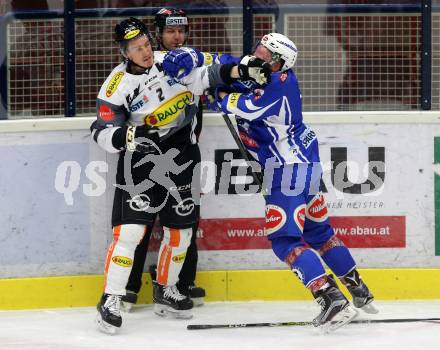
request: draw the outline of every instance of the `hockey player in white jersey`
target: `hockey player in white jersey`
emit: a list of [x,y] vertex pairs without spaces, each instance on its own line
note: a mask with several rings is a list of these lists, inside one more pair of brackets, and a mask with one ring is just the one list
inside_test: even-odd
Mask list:
[[[91,126],[93,140],[107,152],[120,154],[116,178],[116,187],[112,213],[113,241],[109,248],[105,265],[105,280],[104,293],[98,305],[97,323],[104,332],[113,333],[121,326],[120,304],[132,266],[135,248],[142,239],[148,227],[152,225],[155,217],[159,215],[164,231],[164,236],[159,250],[157,280],[154,289],[155,312],[160,315],[171,314],[178,318],[190,318],[193,304],[189,297],[181,294],[176,285],[192,234],[192,227],[197,217],[196,212],[198,189],[192,187],[193,171],[200,159],[194,133],[195,119],[191,109],[196,108],[193,96],[202,94],[206,87],[232,82],[237,78],[253,75],[259,80],[268,77],[268,71],[262,68],[264,62],[257,60],[240,64],[240,72],[235,65],[217,65],[195,69],[190,75],[179,81],[165,75],[160,60],[153,52],[149,32],[142,22],[133,17],[116,25],[114,33],[125,61],[114,69],[101,87],[97,100],[97,119]],[[194,67],[199,65],[200,53],[190,49],[179,50],[178,56],[189,52],[189,59]]]
[[[230,87],[218,88],[216,94],[218,107],[222,112],[235,115],[241,140],[248,150],[264,169],[266,213],[266,231],[274,252],[280,260],[285,262],[311,292],[321,306],[321,312],[314,320],[314,324],[326,331],[335,329],[351,321],[357,314],[339,289],[332,275],[327,275],[318,255],[337,276],[352,295],[354,306],[370,313],[376,313],[377,309],[372,305],[373,297],[357,271],[355,262],[347,248],[341,240],[337,238],[329,222],[326,204],[319,188],[322,173],[316,133],[303,122],[300,90],[297,79],[292,69],[295,63],[298,51],[294,43],[286,36],[276,33],[271,33],[263,36],[253,55],[271,64],[272,73],[268,84],[248,92],[232,92]],[[177,58],[165,57],[164,68],[169,75],[174,75],[184,67]]]
[[[184,11],[179,9],[167,7],[161,9],[156,13],[154,21],[155,31],[155,37],[157,44],[156,49],[162,51],[169,51],[183,46],[187,39],[189,30],[188,19]],[[196,307],[204,304],[205,290],[195,285],[195,281],[198,257],[198,253],[196,241],[199,218],[199,207],[195,206],[196,213],[195,222],[192,228],[192,238],[187,250],[186,257],[179,275],[179,280],[177,284],[177,288],[181,294],[189,296]],[[125,310],[129,311],[133,305],[137,303],[138,295],[142,286],[142,275],[147,255],[148,246],[153,226],[147,226],[147,231],[139,245],[136,247],[132,268],[126,288],[126,295],[122,297],[122,305]],[[197,105],[195,97],[194,105],[198,108],[192,108],[187,110],[188,113],[196,113],[193,123],[196,140],[198,141],[202,126],[202,111],[200,108],[201,102]],[[157,265],[152,265],[149,269],[154,284],[157,276]],[[199,153],[195,144],[193,153]]]
[[[190,30],[188,18],[183,10],[170,7],[164,7],[157,12],[154,19],[155,32],[157,45],[156,49],[164,52],[183,47],[187,40]],[[179,275],[179,279],[177,286],[181,294],[188,295],[196,306],[200,306],[204,304],[205,291],[203,288],[195,285],[196,272],[198,259],[198,251],[196,242],[199,219],[198,205],[196,208],[196,216],[194,225],[192,227],[193,232],[190,244],[187,250],[186,257]],[[136,302],[137,304],[138,294],[142,286],[142,275],[147,255],[148,246],[153,226],[147,226],[147,231],[142,240],[136,249],[132,268],[126,288],[126,295],[122,297],[122,303],[124,310],[129,311]],[[189,109],[185,112],[197,114],[193,118],[194,132],[197,142],[202,129],[203,114],[202,103],[196,103],[198,96],[194,100],[194,106],[198,107]],[[227,55],[222,55],[207,53],[203,53],[203,65],[209,65],[213,63],[238,63],[240,59]],[[154,284],[156,279],[156,265],[152,265],[149,268]],[[195,144],[193,152],[198,154],[197,146]],[[161,55],[156,58],[160,59]]]

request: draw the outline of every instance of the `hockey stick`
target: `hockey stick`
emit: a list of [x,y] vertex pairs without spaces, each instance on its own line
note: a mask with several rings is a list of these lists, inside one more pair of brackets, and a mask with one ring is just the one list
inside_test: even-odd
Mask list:
[[[295,321],[291,322],[286,322],[264,323],[253,323],[231,324],[199,324],[187,325],[187,330],[221,329],[222,328],[240,328],[263,327],[272,327],[295,326],[309,326],[314,324],[312,322],[302,321]],[[391,323],[400,323],[423,322],[432,322],[436,323],[440,322],[440,318],[403,318],[399,319],[384,319],[362,320],[354,320],[348,324],[368,324]]]
[[239,149],[242,156],[245,160],[246,162],[251,168],[252,177],[263,192],[263,179],[259,174],[258,170],[255,169],[253,165],[255,161],[252,161],[249,157],[248,152],[242,142],[240,138],[235,129],[235,128],[230,119],[229,116],[223,113],[222,116],[235,142]]

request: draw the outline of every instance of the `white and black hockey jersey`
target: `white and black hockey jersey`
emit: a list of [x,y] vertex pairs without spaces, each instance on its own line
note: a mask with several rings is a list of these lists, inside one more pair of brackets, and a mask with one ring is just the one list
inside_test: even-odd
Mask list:
[[176,147],[182,143],[196,143],[194,132],[197,121],[195,117],[200,96],[205,89],[209,87],[208,67],[195,68],[190,75],[179,81],[163,74],[161,62],[165,53],[155,52],[155,61],[152,67],[141,74],[130,74],[130,62],[124,62],[115,67],[102,86],[97,98],[97,119],[91,127],[93,139],[104,149],[109,152],[114,153],[122,151],[112,143],[112,137],[117,128],[126,125],[138,126],[146,124],[152,127],[152,132],[157,132],[160,139],[161,145]]

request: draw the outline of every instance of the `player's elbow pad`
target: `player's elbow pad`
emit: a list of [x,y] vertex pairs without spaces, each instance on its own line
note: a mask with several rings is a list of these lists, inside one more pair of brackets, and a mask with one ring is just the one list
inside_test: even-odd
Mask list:
[[113,133],[112,138],[112,143],[115,148],[121,150],[125,148],[126,142],[126,131],[127,131],[126,127],[120,127]]

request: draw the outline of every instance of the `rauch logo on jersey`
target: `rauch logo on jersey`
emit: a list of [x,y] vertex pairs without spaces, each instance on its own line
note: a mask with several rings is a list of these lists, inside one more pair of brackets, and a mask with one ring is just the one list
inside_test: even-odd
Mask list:
[[118,265],[124,267],[130,267],[132,264],[132,259],[127,257],[121,256],[114,256],[112,259],[113,262]]
[[237,108],[238,100],[241,94],[242,93],[231,93],[229,96],[228,102],[227,103],[227,107],[228,109]]
[[170,123],[176,119],[182,112],[186,106],[190,104],[192,99],[192,93],[187,91],[179,94],[173,98],[163,104],[157,108],[154,112],[150,114],[145,117],[145,124],[152,126],[161,126],[166,125]]
[[186,253],[187,252],[180,254],[172,257],[172,261],[176,263],[183,263],[185,261]]
[[108,84],[106,90],[106,95],[107,97],[111,97],[116,90],[124,75],[124,72],[117,72],[112,78]]
[[204,57],[204,65],[211,65],[213,62],[213,56],[209,53],[203,53]]
[[265,225],[265,231],[267,235],[271,234],[277,231],[278,230],[285,224],[286,220],[286,214],[284,210],[280,207],[276,205],[272,205],[270,204],[266,206]]

